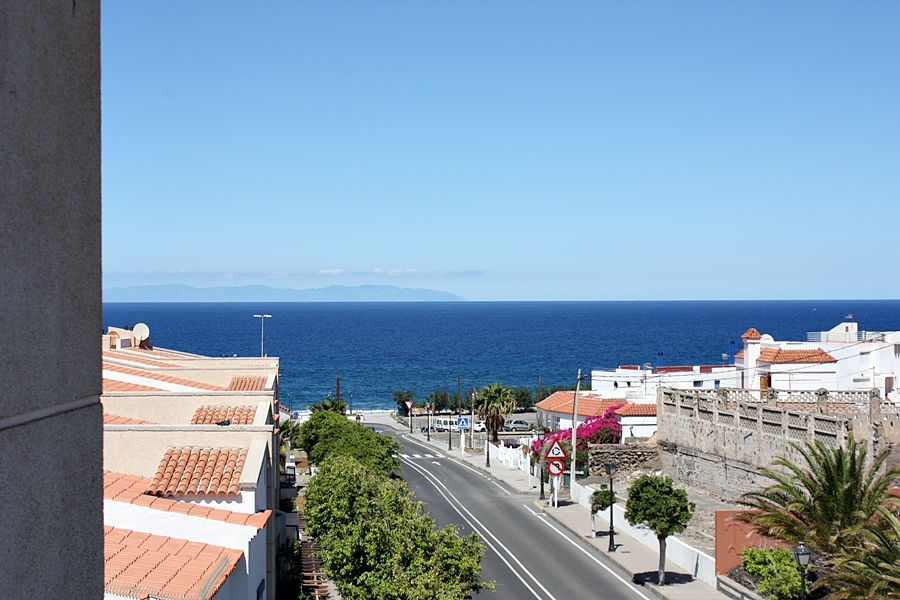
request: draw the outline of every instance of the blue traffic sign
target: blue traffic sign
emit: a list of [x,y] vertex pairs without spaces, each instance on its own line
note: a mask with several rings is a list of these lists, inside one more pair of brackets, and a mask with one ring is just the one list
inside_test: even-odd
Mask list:
[[458,429],[459,428],[465,428],[469,427],[469,418],[467,417],[458,417],[457,422]]

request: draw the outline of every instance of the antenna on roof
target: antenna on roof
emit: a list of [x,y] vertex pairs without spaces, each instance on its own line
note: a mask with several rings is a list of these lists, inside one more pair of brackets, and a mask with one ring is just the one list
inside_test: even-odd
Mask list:
[[854,315],[851,313],[847,313],[847,315],[845,315],[845,320],[850,321],[851,321],[854,319]]

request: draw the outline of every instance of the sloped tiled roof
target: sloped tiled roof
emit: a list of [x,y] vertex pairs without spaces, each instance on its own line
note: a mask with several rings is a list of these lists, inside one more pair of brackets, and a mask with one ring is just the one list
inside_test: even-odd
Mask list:
[[166,451],[160,463],[156,475],[148,488],[147,493],[161,496],[217,494],[240,495],[240,477],[247,454],[247,448],[205,448],[189,447],[187,448],[171,448]]
[[629,403],[615,411],[615,414],[622,416],[657,416],[657,405],[654,403]]
[[762,337],[760,332],[754,327],[750,327],[742,334],[741,339],[748,340],[758,340]]
[[212,405],[207,405],[198,407],[192,417],[191,424],[200,425],[216,424],[221,422],[227,420],[234,425],[249,425],[253,423],[255,417],[256,407],[251,405],[234,406]]
[[178,368],[175,364],[160,361],[146,357],[137,353],[128,353],[118,350],[102,351],[103,358],[114,360],[119,360],[127,362],[137,363],[143,365],[164,368]]
[[[602,416],[606,409],[611,406],[625,404],[625,399],[610,399],[580,394],[578,404],[578,415],[587,417],[598,416]],[[560,391],[554,393],[535,405],[536,407],[545,411],[571,414],[574,395],[574,391]]]
[[745,355],[744,350],[742,349],[735,353],[734,358],[736,360],[743,360]]
[[264,390],[267,378],[266,376],[236,376],[231,379],[227,389],[229,391],[259,391]]
[[130,425],[155,424],[148,421],[115,415],[108,413],[103,413],[103,425]]
[[162,389],[154,387],[109,379],[104,377],[102,380],[102,393],[119,392],[133,392],[156,391],[162,391]]
[[104,526],[104,576],[105,592],[135,598],[157,597],[207,600],[214,597],[233,571],[243,555],[241,551],[187,540],[138,532],[127,529]]
[[763,348],[760,354],[759,362],[765,362],[774,364],[795,363],[831,363],[836,362],[836,359],[826,352],[819,348],[811,349],[793,349],[771,348]]
[[151,482],[146,478],[110,471],[104,471],[103,476],[104,485],[103,494],[104,499],[147,507],[158,510],[170,512],[177,512],[206,519],[253,527],[259,529],[265,526],[271,515],[271,510],[254,513],[245,513],[215,508],[178,500],[153,496],[146,492]]
[[[156,381],[165,382],[182,386],[211,391],[224,391],[224,388],[202,382],[177,377],[148,369],[141,369],[129,367],[112,363],[108,361],[104,361],[102,367],[103,371],[107,371],[113,373],[119,373]],[[109,374],[108,378],[113,378]]]

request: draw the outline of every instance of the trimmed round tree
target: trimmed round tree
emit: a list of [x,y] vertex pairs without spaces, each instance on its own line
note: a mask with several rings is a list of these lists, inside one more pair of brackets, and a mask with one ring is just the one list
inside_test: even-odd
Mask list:
[[665,558],[667,537],[684,531],[692,517],[695,509],[695,504],[688,500],[685,490],[674,487],[672,479],[664,476],[642,475],[629,488],[625,517],[629,524],[648,528],[654,532],[659,542],[659,560],[658,585],[665,585]]

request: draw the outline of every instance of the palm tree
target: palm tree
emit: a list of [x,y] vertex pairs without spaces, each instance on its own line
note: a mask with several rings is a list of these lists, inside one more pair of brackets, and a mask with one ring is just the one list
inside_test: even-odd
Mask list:
[[488,385],[477,393],[475,410],[484,422],[486,427],[492,434],[492,440],[495,445],[499,440],[498,432],[504,425],[505,417],[515,410],[516,406],[515,399],[510,389],[502,387],[498,382]]
[[329,395],[324,398],[323,400],[318,403],[310,405],[310,412],[329,411],[344,414],[348,407],[347,401],[339,400],[333,398]]
[[829,448],[817,441],[791,445],[803,457],[804,465],[796,464],[784,457],[778,457],[772,465],[784,470],[762,469],[759,473],[773,483],[760,491],[744,494],[741,503],[753,509],[741,514],[740,518],[749,523],[761,534],[794,543],[804,542],[828,556],[832,556],[886,507],[897,504],[900,499],[889,495],[887,491],[892,481],[900,476],[900,464],[882,470],[888,455],[887,451],[881,452],[866,468],[866,449],[851,439],[847,448]]
[[865,600],[896,599],[900,598],[900,519],[886,510],[878,519],[867,524],[861,531],[860,544],[843,548],[831,565],[831,569],[820,582],[831,591],[830,599],[837,600]]

